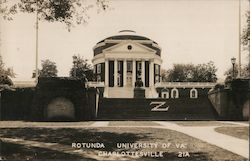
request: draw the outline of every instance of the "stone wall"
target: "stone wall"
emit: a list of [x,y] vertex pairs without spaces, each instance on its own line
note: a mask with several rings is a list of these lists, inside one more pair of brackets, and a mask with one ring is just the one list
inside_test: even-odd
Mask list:
[[0,104],[0,120],[28,120],[30,116],[30,108],[33,97],[35,90],[35,88],[16,88],[15,91],[7,90],[5,90],[1,91]]
[[[190,90],[194,89],[192,88],[186,88],[180,87],[182,88],[177,87],[179,88],[174,88],[178,90],[179,94],[179,98],[189,98],[190,96]],[[198,93],[198,97],[207,97],[208,91],[212,88],[194,88],[196,89]],[[161,87],[157,87],[156,90],[158,94],[158,97],[161,97],[161,93],[164,88]],[[171,94],[171,90],[175,89],[172,87],[170,88],[165,88],[165,89],[169,90],[169,95]],[[170,98],[171,100],[171,97]]]
[[96,95],[97,89],[93,88],[85,88],[85,83],[78,79],[74,79],[66,77],[55,77],[51,78],[39,78],[38,85],[34,88],[16,88],[15,91],[6,91],[8,90],[1,91],[0,110],[1,108],[1,120],[20,120],[43,121],[71,121],[90,120],[95,119],[96,109]]
[[250,81],[247,79],[237,79],[230,82],[228,82],[228,87],[226,88],[220,88],[211,90],[208,95],[209,99],[213,105],[222,120],[248,120],[249,118],[249,98],[250,100],[249,89],[250,85],[249,84]]
[[[87,108],[87,98],[86,89],[83,82],[81,80],[64,77],[53,77],[51,78],[40,78],[37,85],[31,107],[32,111],[31,114],[32,120],[39,121],[46,121],[50,120],[57,121],[57,120],[76,121],[88,119],[90,114]],[[65,104],[62,102],[54,103],[54,107],[47,107],[60,98],[66,100],[71,104],[73,104],[73,116],[68,117],[66,113],[59,112],[62,110],[68,110],[69,106],[64,102]],[[49,115],[53,112],[53,116]]]
[[209,91],[208,97],[211,102],[213,106],[217,112],[221,119],[226,119],[228,115],[228,109],[227,107],[229,106],[228,97],[228,90],[226,89],[216,89],[218,90],[214,90],[210,92]]

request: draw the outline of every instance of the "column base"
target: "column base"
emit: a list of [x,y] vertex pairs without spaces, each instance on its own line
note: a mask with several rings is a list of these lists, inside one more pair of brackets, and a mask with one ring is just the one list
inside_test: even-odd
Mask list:
[[145,89],[140,87],[136,87],[135,89],[134,87],[134,98],[145,98]]
[[109,93],[108,90],[109,92],[109,87],[105,87],[104,90],[103,97],[108,98],[109,97]]

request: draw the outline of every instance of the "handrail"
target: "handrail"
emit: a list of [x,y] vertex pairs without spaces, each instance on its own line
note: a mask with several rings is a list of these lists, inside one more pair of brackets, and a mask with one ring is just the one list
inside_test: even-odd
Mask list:
[[216,83],[208,82],[159,82],[155,84],[155,87],[212,87],[216,85]]
[[89,81],[91,82],[87,82],[87,86],[90,87],[104,87],[104,85],[105,87],[104,82],[99,82]]

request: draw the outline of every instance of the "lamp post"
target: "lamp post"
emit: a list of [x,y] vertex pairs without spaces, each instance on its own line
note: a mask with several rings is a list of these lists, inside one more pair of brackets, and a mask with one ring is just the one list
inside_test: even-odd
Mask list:
[[231,58],[231,62],[233,66],[233,70],[232,68],[233,72],[232,70],[233,80],[235,77],[235,68],[236,58],[232,57],[234,58]]
[[77,56],[74,55],[73,57],[74,71],[74,76],[76,79],[76,68],[77,60]]

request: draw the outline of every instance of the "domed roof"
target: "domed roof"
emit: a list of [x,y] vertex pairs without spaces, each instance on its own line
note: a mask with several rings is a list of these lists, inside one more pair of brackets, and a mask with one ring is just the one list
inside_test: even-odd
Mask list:
[[101,43],[105,42],[105,40],[149,40],[153,43],[146,43],[142,42],[141,44],[150,48],[156,51],[156,55],[161,55],[161,50],[160,48],[155,46],[155,44],[158,45],[156,42],[148,38],[143,36],[137,35],[135,31],[129,30],[120,30],[119,33],[113,36],[108,37],[97,43],[97,46],[93,49],[94,51],[94,56],[100,54],[105,49],[115,45],[119,43],[117,42],[108,42],[103,44],[105,45],[98,45]]
[[119,31],[119,33],[113,36],[108,37],[101,41],[96,44],[103,42],[108,39],[109,40],[150,40],[154,42],[156,44],[157,44],[156,42],[148,38],[143,36],[137,35],[135,31],[131,30],[123,30]]

